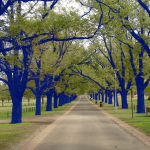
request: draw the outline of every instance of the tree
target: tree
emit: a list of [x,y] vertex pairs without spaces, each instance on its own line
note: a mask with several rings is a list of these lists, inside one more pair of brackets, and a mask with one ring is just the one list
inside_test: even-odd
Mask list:
[[31,90],[30,89],[26,89],[24,93],[23,97],[27,98],[28,102],[28,105],[30,105],[30,99],[32,98],[33,100],[34,96]]
[[5,85],[0,85],[0,99],[2,102],[2,107],[4,107],[4,101],[9,100],[10,100],[10,93],[8,89],[8,86],[4,84]]
[[[24,93],[26,87],[27,81],[28,83],[29,66],[31,62],[34,51],[33,52],[34,47],[38,46],[48,41],[53,41],[56,37],[55,38],[56,30],[54,29],[61,30],[58,32],[62,32],[65,29],[69,28],[70,25],[70,30],[72,30],[74,26],[71,26],[71,25],[70,20],[74,21],[72,22],[81,21],[79,17],[73,13],[71,14],[74,16],[74,20],[72,20],[72,16],[68,16],[60,17],[63,15],[59,15],[58,14],[59,18],[58,20],[56,20],[51,17],[47,17],[47,21],[46,19],[42,22],[38,20],[30,19],[24,19],[21,15],[21,3],[18,3],[17,13],[17,17],[15,19],[14,16],[13,11],[13,7],[11,7],[12,11],[10,12],[12,13],[9,18],[10,22],[9,26],[2,36],[1,43],[1,48],[3,57],[1,63],[1,70],[7,75],[8,81],[1,78],[6,84],[8,84],[12,99],[13,103],[12,118],[12,123],[20,123],[21,121],[21,108],[22,97]],[[36,62],[38,66],[38,69],[40,69],[40,62],[38,59]],[[40,110],[38,107],[40,108],[40,104],[37,103],[37,108],[38,114]],[[36,79],[36,81],[37,87],[39,87],[39,79]],[[85,21],[84,19],[82,24],[82,20],[80,23],[81,26],[84,27],[83,24]],[[7,41],[9,48],[5,48],[6,44]],[[62,24],[59,24],[59,21],[63,21],[61,19],[64,19]],[[10,51],[11,50],[14,52],[10,52],[6,53],[6,51]],[[40,95],[37,96],[40,102]],[[71,32],[76,35],[76,32]],[[37,75],[38,77],[39,75],[39,71]],[[41,92],[37,92],[38,95]],[[46,29],[45,27],[50,27]],[[37,88],[35,89],[39,90],[39,88]],[[54,15],[53,11],[52,13],[51,11],[52,14]],[[12,55],[14,55],[13,59]],[[18,91],[20,92],[18,95]],[[44,33],[47,32],[46,34]],[[39,39],[41,38],[42,40]]]

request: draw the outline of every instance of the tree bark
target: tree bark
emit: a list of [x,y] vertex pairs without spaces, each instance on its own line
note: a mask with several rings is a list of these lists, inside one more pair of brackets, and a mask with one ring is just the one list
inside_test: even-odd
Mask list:
[[113,104],[112,101],[112,92],[110,90],[108,94],[109,98],[108,104]]
[[105,90],[105,103],[107,103],[107,96],[108,94]]
[[30,107],[30,98],[28,96],[28,104]]
[[35,115],[41,115],[41,95],[39,91],[36,91],[36,108]]
[[4,107],[4,100],[2,100],[2,107]]
[[42,104],[44,104],[44,96],[42,96]]
[[54,92],[54,108],[58,108],[57,101],[58,97],[56,92]]
[[21,123],[22,121],[22,100],[18,99],[17,101],[15,98],[15,101],[11,100],[13,101],[12,112],[12,117],[11,124]]
[[52,93],[48,93],[47,95],[46,93],[47,99],[46,111],[52,111]]
[[137,95],[137,113],[145,113],[145,109],[144,94],[144,88],[143,87],[144,83],[144,79],[141,77],[137,77],[136,80]]
[[102,102],[104,102],[104,93],[101,93],[102,97]]

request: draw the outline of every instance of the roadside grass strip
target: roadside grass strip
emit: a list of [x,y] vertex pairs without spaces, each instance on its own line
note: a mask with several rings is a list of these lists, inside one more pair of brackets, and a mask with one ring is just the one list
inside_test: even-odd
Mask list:
[[[119,105],[119,107],[117,107],[117,111],[115,111],[115,109],[114,104],[112,104],[104,103],[104,106],[102,107],[101,108],[105,111],[117,118],[123,121],[129,125],[130,125],[138,129],[147,135],[150,136],[150,114],[149,112],[146,117],[146,114],[147,113],[136,113],[137,109],[137,99],[135,98],[132,99],[133,101],[133,118],[132,120],[132,115],[131,102],[131,98],[128,98],[128,109],[122,109],[120,103],[121,105],[121,99],[118,99]],[[145,99],[145,106],[150,106],[150,100]],[[98,101],[97,105],[100,106],[100,101]],[[92,100],[93,103],[95,103],[95,100]]]
[[6,123],[0,124],[0,150],[4,150],[8,149],[11,145],[13,143],[17,143],[28,136],[30,132],[31,133],[34,129],[34,124],[29,122],[25,122],[21,124],[10,124]]
[[[46,109],[46,102],[45,100],[44,105],[41,106],[41,115],[45,115],[58,114],[63,113],[63,111],[65,111],[67,109],[69,109],[67,108],[73,104],[69,103],[68,103],[62,106],[58,106],[58,108],[54,108],[53,106],[53,102],[52,105],[52,111],[45,111]],[[35,112],[36,106],[35,108],[35,103],[30,103],[33,105],[28,105],[28,103],[27,102],[23,102],[22,107],[22,117],[26,117],[35,116]],[[12,103],[10,103],[6,104],[4,107],[0,107],[0,120],[5,119],[10,119],[12,114]]]

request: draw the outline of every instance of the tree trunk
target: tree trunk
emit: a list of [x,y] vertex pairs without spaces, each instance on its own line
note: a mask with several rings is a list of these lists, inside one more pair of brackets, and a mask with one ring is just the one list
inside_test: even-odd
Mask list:
[[101,93],[99,93],[99,99],[100,101],[100,97]]
[[62,105],[66,104],[65,103],[65,97],[66,97],[64,93],[63,92],[62,99]]
[[102,98],[102,102],[104,102],[104,93],[102,91],[101,96]]
[[132,98],[134,98],[134,91],[133,89],[131,94]]
[[124,90],[126,89],[122,89],[120,93],[121,95],[122,105],[122,109],[128,109],[127,96],[127,92],[129,92]]
[[105,90],[105,103],[107,103],[107,96],[108,94]]
[[64,99],[65,97],[65,104],[68,103],[68,96],[65,95]]
[[136,81],[137,95],[137,113],[145,113],[145,109],[144,94],[144,87],[143,89],[144,79],[142,77],[138,77],[137,79],[136,77]]
[[112,101],[112,92],[110,90],[108,94],[109,98],[108,104],[113,104]]
[[2,100],[2,107],[4,107],[4,100]]
[[47,95],[46,93],[47,99],[46,111],[52,111],[52,93],[48,93]]
[[42,96],[42,104],[44,104],[44,96]]
[[21,123],[22,121],[22,100],[16,100],[15,98],[14,102],[12,99],[13,103],[12,110],[12,117],[11,124]]
[[41,95],[39,91],[36,91],[36,108],[35,115],[41,115]]
[[62,99],[63,95],[62,92],[59,96],[59,106],[62,106],[63,102],[62,104]]
[[30,107],[30,98],[28,96],[28,104]]
[[59,98],[59,102],[58,106],[62,106],[62,102],[60,96],[59,96],[58,100]]
[[92,94],[90,94],[90,98],[92,98]]
[[71,97],[68,96],[68,101],[70,104],[71,100]]
[[54,108],[58,108],[57,101],[58,97],[56,92],[54,92]]

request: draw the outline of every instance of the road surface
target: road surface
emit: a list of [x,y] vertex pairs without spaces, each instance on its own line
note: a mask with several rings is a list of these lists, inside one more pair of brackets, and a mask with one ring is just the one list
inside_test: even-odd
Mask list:
[[113,121],[105,115],[86,99],[86,96],[81,96],[80,100],[70,113],[67,114],[48,134],[34,149],[35,150],[150,150],[150,148],[145,145],[141,142],[135,137],[130,134]]

